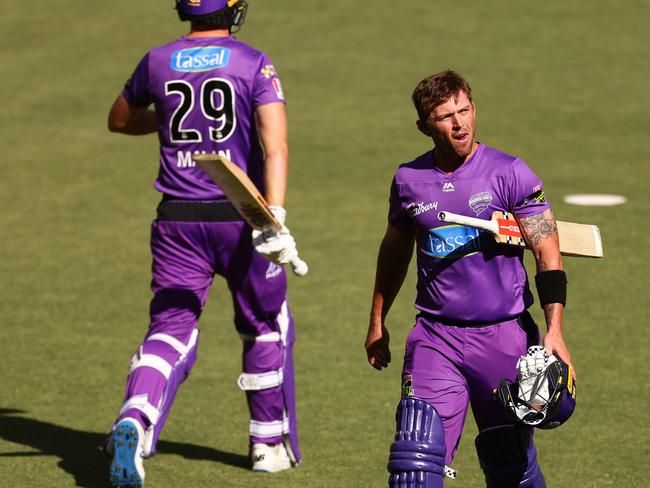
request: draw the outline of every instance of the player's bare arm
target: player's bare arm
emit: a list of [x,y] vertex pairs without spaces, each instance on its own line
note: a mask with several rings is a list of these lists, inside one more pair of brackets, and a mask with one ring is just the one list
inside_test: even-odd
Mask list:
[[149,108],[137,107],[129,104],[123,95],[119,95],[115,101],[109,113],[108,120],[108,127],[111,132],[116,132],[131,135],[145,135],[157,132],[157,124],[155,112]]
[[414,233],[401,231],[389,224],[385,235],[382,241],[378,255],[374,290],[372,301],[368,331],[365,346],[369,363],[377,370],[387,367],[391,360],[389,344],[389,333],[385,326],[385,319],[405,279],[413,252],[415,237]]
[[[541,213],[533,216],[518,219],[523,236],[534,255],[538,276],[543,272],[562,271],[562,261],[559,249],[559,239],[557,227],[553,213],[550,208]],[[547,327],[547,332],[544,338],[544,344],[548,354],[555,354],[568,364],[572,364],[569,352],[563,337],[562,328],[563,303],[552,302],[543,305],[544,314]]]
[[265,197],[269,205],[284,206],[288,175],[289,155],[287,137],[287,121],[284,103],[271,103],[260,106],[256,111],[258,128],[265,155],[264,172],[264,180],[266,191]]

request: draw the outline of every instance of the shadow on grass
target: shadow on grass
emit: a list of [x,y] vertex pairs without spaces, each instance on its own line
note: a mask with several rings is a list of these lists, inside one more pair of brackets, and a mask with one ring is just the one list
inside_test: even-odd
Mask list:
[[[106,434],[102,433],[86,432],[42,421],[14,415],[26,413],[21,410],[0,408],[0,439],[13,443],[27,446],[38,451],[0,453],[0,458],[15,457],[54,456],[60,458],[59,467],[74,476],[77,486],[89,488],[103,488],[108,486],[108,469],[110,463],[101,450]],[[184,443],[165,441],[158,441],[158,453],[179,455],[187,459],[212,461],[248,470],[250,462],[247,456],[222,451],[207,447]]]

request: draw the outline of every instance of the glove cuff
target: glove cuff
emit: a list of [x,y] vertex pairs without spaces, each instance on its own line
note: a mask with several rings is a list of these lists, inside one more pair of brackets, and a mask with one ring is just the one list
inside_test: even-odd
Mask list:
[[286,211],[282,206],[274,205],[270,205],[269,208],[274,215],[282,225],[284,225],[286,220]]

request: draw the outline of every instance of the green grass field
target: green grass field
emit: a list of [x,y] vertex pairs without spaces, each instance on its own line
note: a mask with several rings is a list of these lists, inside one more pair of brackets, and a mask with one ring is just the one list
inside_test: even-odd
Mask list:
[[[650,35],[642,20],[650,15],[648,0],[449,2],[250,0],[249,16],[239,37],[270,53],[281,75],[287,96],[292,160],[287,220],[312,271],[306,279],[290,278],[290,299],[299,325],[296,352],[298,408],[304,464],[298,469],[274,475],[255,475],[246,469],[248,417],[244,397],[234,382],[239,374],[241,343],[231,323],[232,310],[223,280],[217,280],[200,323],[202,338],[198,364],[180,393],[160,444],[160,454],[147,463],[147,487],[386,487],[386,464],[400,388],[400,368],[405,336],[413,322],[414,281],[412,272],[389,315],[394,364],[380,374],[367,365],[363,348],[378,245],[385,228],[389,182],[397,165],[427,150],[430,143],[416,131],[410,93],[422,77],[450,66],[470,79],[478,109],[478,140],[524,158],[542,177],[558,218],[600,225],[607,255],[603,260],[565,259],[570,285],[565,332],[578,374],[578,408],[570,422],[558,430],[538,433],[537,440],[549,488],[647,487],[650,473],[647,410],[649,402],[648,240],[643,226],[649,212],[650,152],[649,96]],[[112,102],[145,50],[185,33],[168,0],[137,1],[28,0],[3,7],[0,83],[4,94],[1,112],[0,271],[0,485],[18,487],[104,487],[109,463],[98,450],[120,404],[130,356],[146,331],[150,293],[148,233],[158,196],[152,187],[157,169],[157,139],[117,136],[106,131],[106,115]],[[446,485],[471,488],[484,486],[473,445],[476,428],[469,417],[455,464],[460,476]],[[627,205],[600,209],[565,205],[562,196],[580,192],[617,193],[628,197]]]

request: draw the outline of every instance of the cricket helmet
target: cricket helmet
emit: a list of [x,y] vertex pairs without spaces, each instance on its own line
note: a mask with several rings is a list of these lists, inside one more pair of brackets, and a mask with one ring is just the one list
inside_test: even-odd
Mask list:
[[196,20],[214,24],[220,27],[228,27],[234,32],[243,24],[248,6],[246,0],[176,0],[176,7],[180,20],[184,21],[188,21]]
[[522,380],[520,379],[513,383],[505,379],[502,380],[496,392],[498,398],[512,418],[518,423],[542,429],[553,429],[565,423],[572,415],[576,405],[576,386],[573,377],[572,367],[553,355],[542,370],[536,375],[532,389],[524,392],[521,385]]

